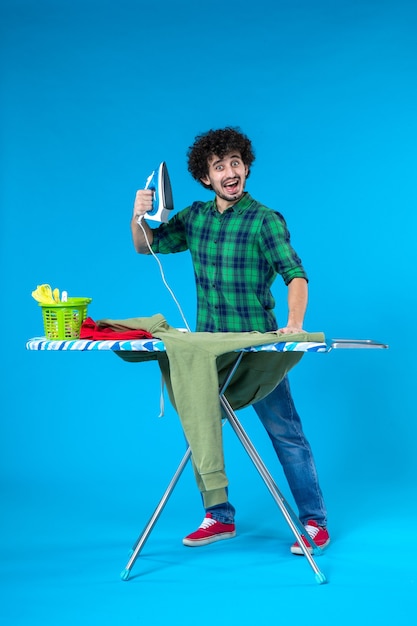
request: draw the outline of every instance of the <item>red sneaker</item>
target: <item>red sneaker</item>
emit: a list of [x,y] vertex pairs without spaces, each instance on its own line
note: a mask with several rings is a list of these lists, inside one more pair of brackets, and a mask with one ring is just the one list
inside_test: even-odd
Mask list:
[[183,544],[187,546],[194,547],[206,545],[217,541],[236,537],[235,524],[225,524],[213,519],[211,513],[208,513],[197,530],[190,534],[183,539]]
[[[328,532],[326,528],[318,525],[314,520],[309,520],[306,525],[305,528],[308,534],[313,540],[317,547],[323,548],[323,549],[329,545],[330,541],[330,537]],[[291,553],[298,555],[304,555],[304,554],[298,542],[295,542],[291,547]],[[303,542],[311,554],[313,551],[311,545],[308,541],[304,535],[302,535]]]

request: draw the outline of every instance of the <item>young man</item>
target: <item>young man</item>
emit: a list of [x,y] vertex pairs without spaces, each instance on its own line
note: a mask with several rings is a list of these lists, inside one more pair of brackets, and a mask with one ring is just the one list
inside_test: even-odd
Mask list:
[[[286,324],[277,330],[283,333],[302,332],[308,294],[306,274],[299,258],[290,243],[290,236],[283,216],[253,199],[244,189],[255,157],[250,140],[238,129],[228,127],[198,135],[188,151],[188,168],[192,176],[206,188],[214,191],[214,199],[208,202],[196,202],[178,213],[166,223],[152,230],[144,220],[138,225],[138,218],[152,209],[153,191],[140,189],[136,195],[131,226],[134,245],[137,253],[150,254],[143,228],[154,253],[168,254],[190,250],[195,273],[197,293],[197,332],[276,332],[278,325],[273,311],[275,304],[270,288],[279,273],[288,287],[288,316]],[[326,510],[311,449],[303,431],[301,422],[293,402],[287,376],[267,397],[253,405],[271,440],[287,479],[299,512],[299,517],[306,529],[304,540],[309,548],[308,536],[312,537],[317,545],[324,547],[330,543]],[[235,536],[234,507],[228,501],[206,509],[205,518],[198,529],[183,539],[184,546],[199,546]],[[296,542],[290,547],[293,554],[304,554]]]

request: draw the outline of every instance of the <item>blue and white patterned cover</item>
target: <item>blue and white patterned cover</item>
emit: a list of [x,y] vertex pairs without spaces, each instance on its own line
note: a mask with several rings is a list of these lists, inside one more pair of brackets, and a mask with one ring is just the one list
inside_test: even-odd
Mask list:
[[[153,352],[162,352],[166,350],[163,341],[157,339],[123,340],[104,340],[100,341],[86,340],[49,340],[44,337],[37,337],[29,340],[26,344],[26,349],[31,350],[64,351],[93,351],[97,350],[106,351],[130,351]],[[303,352],[329,352],[329,347],[326,343],[304,342],[276,342],[278,343],[268,344],[258,346],[243,348],[245,352],[269,351],[284,352],[288,351]]]

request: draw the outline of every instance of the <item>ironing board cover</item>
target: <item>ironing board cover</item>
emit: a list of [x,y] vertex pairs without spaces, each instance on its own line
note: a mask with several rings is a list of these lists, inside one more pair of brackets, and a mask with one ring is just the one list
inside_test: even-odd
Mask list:
[[[163,341],[156,339],[116,340],[103,340],[99,341],[87,340],[49,340],[44,337],[36,337],[29,340],[26,344],[26,349],[31,350],[66,351],[128,351],[151,352],[165,352],[165,347]],[[255,352],[259,351],[278,352],[294,351],[301,352],[328,352],[330,348],[326,343],[304,342],[278,342],[276,343],[244,348],[242,350],[246,352]]]

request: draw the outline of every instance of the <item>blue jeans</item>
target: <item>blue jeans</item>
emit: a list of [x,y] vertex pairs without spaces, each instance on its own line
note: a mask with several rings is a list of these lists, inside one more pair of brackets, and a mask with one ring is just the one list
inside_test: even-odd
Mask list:
[[[319,526],[327,526],[327,514],[311,448],[303,432],[301,421],[294,404],[291,394],[288,378],[286,376],[277,387],[266,397],[252,406],[256,412],[267,432],[281,464],[298,509],[300,521],[304,524],[309,520],[315,520]],[[212,514],[213,518],[224,523],[233,523],[235,510],[230,501],[205,510]]]

